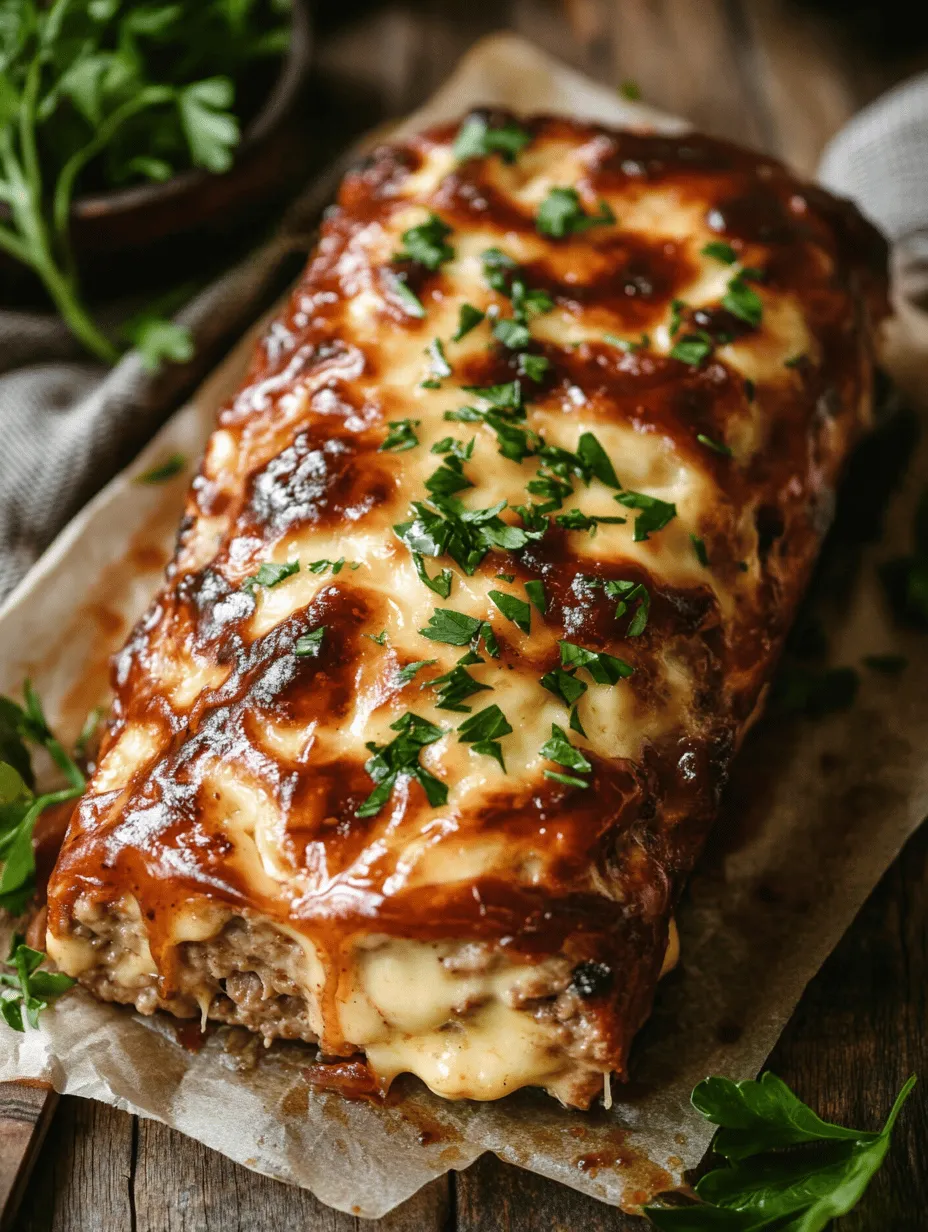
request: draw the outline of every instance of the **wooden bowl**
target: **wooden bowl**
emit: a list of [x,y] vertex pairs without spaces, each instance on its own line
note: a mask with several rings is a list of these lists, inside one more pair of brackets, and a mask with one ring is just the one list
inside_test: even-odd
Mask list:
[[[149,183],[76,198],[71,209],[73,249],[86,294],[94,300],[163,287],[203,276],[257,241],[278,207],[305,177],[313,153],[305,135],[309,127],[301,111],[312,53],[312,25],[308,0],[294,0],[291,46],[264,104],[245,128],[230,171],[217,175],[198,169],[183,172],[162,183]],[[5,303],[41,304],[45,295],[31,272],[7,259],[0,262],[0,297]]]

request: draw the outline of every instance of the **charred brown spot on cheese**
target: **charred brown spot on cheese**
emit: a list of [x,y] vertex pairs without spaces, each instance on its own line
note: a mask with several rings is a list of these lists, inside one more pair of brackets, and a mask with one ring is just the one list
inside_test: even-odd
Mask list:
[[[886,312],[885,254],[878,238],[851,208],[794,179],[777,163],[707,137],[620,133],[556,117],[519,120],[532,137],[517,158],[453,158],[454,124],[375,152],[347,177],[304,277],[259,346],[241,392],[223,409],[189,498],[168,580],[114,662],[114,707],[92,783],[71,824],[49,891],[49,945],[59,962],[103,997],[246,1025],[266,1035],[320,1041],[328,1056],[367,1055],[378,1089],[409,1068],[444,1094],[490,1098],[530,1082],[585,1106],[612,1069],[624,1074],[631,1038],[648,1014],[668,941],[670,915],[709,829],[737,742],[771,671],[818,548],[842,462],[870,416],[874,324]],[[444,436],[475,443],[461,498],[471,510],[508,502],[500,517],[512,527],[542,460],[505,458],[490,425],[445,421],[445,412],[485,402],[459,387],[500,385],[519,380],[526,428],[569,452],[593,432],[625,488],[673,504],[675,516],[646,537],[634,535],[642,510],[616,504],[612,487],[574,477],[562,509],[627,521],[597,526],[596,536],[555,525],[515,554],[492,548],[469,576],[446,558],[425,557],[427,576],[454,575],[446,599],[424,585],[396,532],[441,460],[431,450]],[[457,735],[464,713],[439,708],[434,678],[450,672],[468,647],[427,640],[420,632],[441,607],[493,625],[501,651],[467,667],[484,689],[465,698],[472,712],[497,704],[514,730],[499,741],[507,769]],[[549,294],[554,306],[529,320],[539,381],[520,373],[519,350],[494,342],[485,322],[454,343],[461,303],[510,317],[511,296],[487,286],[480,254],[494,246],[508,254],[524,287]],[[421,767],[448,788],[447,804],[432,807],[420,782],[400,772],[382,809],[365,816],[371,751],[388,747],[408,711],[446,733],[418,751]],[[579,668],[581,737],[564,705],[538,679],[560,663],[559,640],[625,660],[635,671],[609,686]],[[535,226],[542,200],[555,187],[574,187],[589,212],[605,201],[617,221],[552,240]],[[403,257],[402,233],[434,214],[450,227],[454,256],[433,269]],[[722,306],[733,267],[702,252],[724,236],[764,308],[756,326]],[[589,762],[586,789],[545,775],[560,766],[540,753],[557,724]],[[488,597],[493,588],[526,603],[531,582],[543,583],[545,602],[524,634]],[[647,625],[633,637],[607,582],[640,583],[648,597]],[[443,340],[453,375],[424,390],[428,343]],[[413,449],[381,452],[389,421],[417,421]],[[710,343],[697,363],[670,356],[674,337],[695,331]],[[272,585],[248,582],[264,563],[301,565]],[[396,292],[398,276],[425,311]],[[434,658],[408,680],[401,669]]]

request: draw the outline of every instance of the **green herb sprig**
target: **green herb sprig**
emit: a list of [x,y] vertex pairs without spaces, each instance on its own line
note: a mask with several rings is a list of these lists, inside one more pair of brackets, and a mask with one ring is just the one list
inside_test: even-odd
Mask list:
[[[38,276],[67,325],[88,351],[108,365],[118,359],[119,349],[94,320],[83,297],[71,244],[70,211],[76,192],[84,186],[109,187],[144,180],[163,180],[192,165],[216,173],[228,170],[240,135],[235,110],[235,81],[255,57],[284,52],[289,36],[289,24],[274,4],[231,4],[224,0],[169,4],[113,0],[79,3],[68,0],[11,0],[3,6],[0,45],[0,200],[10,213],[0,227],[0,248]],[[135,338],[149,367],[163,359],[189,358],[191,340],[180,327],[149,315]]]
[[[0,697],[0,866],[0,905],[15,915],[23,910],[34,889],[35,863],[32,840],[35,825],[42,812],[50,806],[74,799],[84,791],[85,779],[80,768],[49,729],[39,698],[30,682],[26,681],[23,687],[25,705],[21,706],[8,697]],[[67,787],[36,795],[29,745],[43,747],[67,782]]]
[[691,1103],[707,1120],[720,1127],[713,1144],[713,1151],[727,1160],[727,1165],[704,1175],[695,1187],[700,1204],[675,1207],[646,1206],[644,1213],[661,1232],[762,1232],[766,1229],[799,1232],[820,1232],[855,1207],[887,1154],[894,1125],[917,1079],[910,1077],[901,1090],[881,1131],[872,1132],[847,1128],[822,1120],[775,1075],[767,1072],[760,1079],[736,1083],[724,1077],[711,1077],[696,1085]]
[[10,1028],[20,1033],[25,1031],[23,1016],[32,1028],[38,1027],[38,1015],[48,1007],[49,1000],[56,998],[74,986],[77,980],[62,973],[38,970],[47,958],[45,953],[27,946],[20,934],[14,934],[5,966],[12,972],[0,971],[0,1015]]

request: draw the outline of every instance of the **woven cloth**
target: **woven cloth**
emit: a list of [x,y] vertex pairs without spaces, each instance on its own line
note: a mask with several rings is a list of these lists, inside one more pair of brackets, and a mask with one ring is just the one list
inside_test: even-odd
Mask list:
[[[10,591],[76,511],[130,459],[281,288],[289,257],[306,249],[317,216],[344,168],[344,162],[315,183],[290,210],[275,238],[200,294],[177,318],[193,332],[196,356],[188,365],[166,365],[155,375],[146,372],[133,352],[108,372],[81,357],[79,349],[55,318],[0,310],[0,598]],[[819,170],[825,186],[854,199],[893,241],[928,238],[928,74],[893,90],[857,116],[830,142]]]

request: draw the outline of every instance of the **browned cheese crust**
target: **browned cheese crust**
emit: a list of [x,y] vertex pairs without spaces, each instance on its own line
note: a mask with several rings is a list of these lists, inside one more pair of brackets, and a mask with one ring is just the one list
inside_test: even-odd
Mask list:
[[[114,664],[114,705],[98,768],[74,817],[49,888],[49,950],[105,998],[243,1023],[266,1034],[317,1040],[332,1057],[363,1051],[380,1083],[411,1069],[443,1095],[492,1098],[529,1083],[584,1106],[612,1070],[624,1076],[630,1041],[651,1010],[675,904],[709,830],[738,740],[770,676],[828,522],[842,462],[871,417],[874,327],[885,313],[884,245],[852,208],[795,179],[773,160],[700,136],[648,136],[546,116],[520,122],[532,138],[511,162],[499,154],[456,160],[454,124],[376,151],[346,179],[304,276],[259,345],[242,389],[222,411],[189,497],[168,579]],[[479,685],[452,710],[434,681],[469,651],[422,635],[437,607],[486,623],[472,642],[479,660],[462,666]],[[379,809],[363,807],[380,772],[368,759],[403,733],[390,728],[409,713],[441,729],[385,787]],[[502,503],[468,560],[429,527]],[[460,726],[493,705],[506,720],[480,744]],[[247,582],[264,562],[301,567],[272,586]],[[489,593],[537,602],[514,623]],[[541,234],[535,220],[560,205],[567,234]],[[431,218],[434,255],[402,236]],[[487,315],[457,340],[464,302]],[[421,580],[413,551],[430,579],[451,573],[447,598]]]

